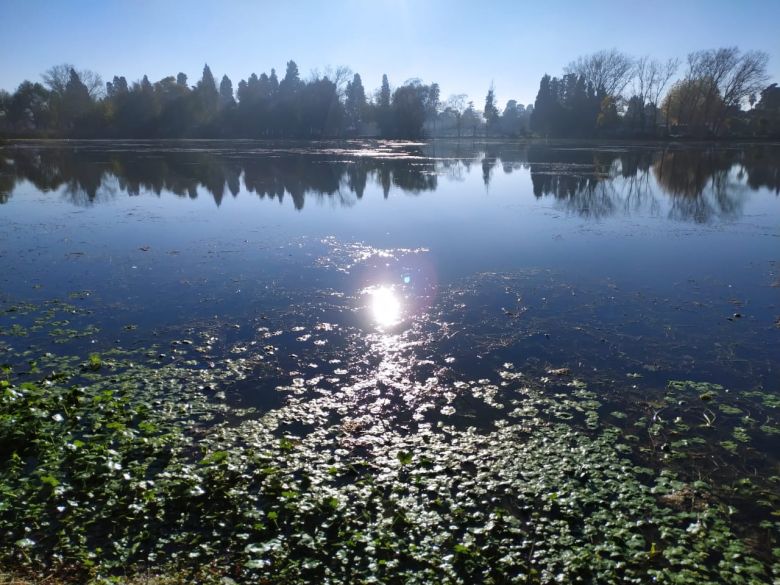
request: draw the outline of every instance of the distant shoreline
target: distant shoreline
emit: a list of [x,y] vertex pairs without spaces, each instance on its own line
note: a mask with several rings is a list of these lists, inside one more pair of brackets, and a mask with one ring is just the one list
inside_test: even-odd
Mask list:
[[691,146],[741,144],[745,145],[758,144],[780,145],[780,138],[761,137],[747,138],[723,138],[713,139],[691,138],[662,139],[644,138],[542,138],[538,137],[518,138],[497,138],[480,136],[471,138],[441,137],[413,139],[394,139],[375,137],[349,137],[316,139],[240,138],[34,138],[30,137],[20,138],[10,138],[0,137],[0,146],[18,143],[59,143],[66,144],[87,143],[91,144],[124,142],[129,143],[229,143],[322,144],[365,142],[407,144],[456,143],[473,144],[477,143],[492,144],[539,144],[562,145],[571,144],[594,145],[685,145]]

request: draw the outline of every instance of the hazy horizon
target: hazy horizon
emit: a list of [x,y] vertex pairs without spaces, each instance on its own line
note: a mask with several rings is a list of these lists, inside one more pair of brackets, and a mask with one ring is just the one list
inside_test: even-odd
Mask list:
[[[100,73],[104,82],[119,74],[134,82],[146,74],[152,82],[184,71],[193,85],[207,62],[218,78],[227,73],[235,86],[252,73],[283,72],[287,60],[296,60],[304,79],[314,71],[343,65],[360,74],[369,95],[378,87],[385,72],[394,88],[411,78],[440,83],[442,97],[465,92],[479,109],[492,82],[501,108],[510,98],[524,104],[533,103],[542,74],[559,75],[567,63],[584,54],[613,47],[635,56],[648,54],[660,59],[685,56],[694,50],[736,45],[745,51],[756,49],[768,52],[770,83],[780,80],[780,45],[776,39],[775,23],[780,21],[780,3],[763,0],[744,2],[661,2],[629,8],[612,1],[613,10],[604,11],[605,3],[553,2],[540,6],[501,1],[475,11],[465,3],[434,0],[420,5],[402,0],[362,3],[351,0],[335,5],[318,1],[289,6],[243,2],[212,4],[204,2],[102,2],[79,0],[67,3],[3,0],[5,17],[0,22],[0,31],[9,48],[24,46],[0,72],[0,87],[12,93],[25,78],[36,82],[48,67],[65,62]],[[660,46],[656,36],[662,32],[666,37]]]

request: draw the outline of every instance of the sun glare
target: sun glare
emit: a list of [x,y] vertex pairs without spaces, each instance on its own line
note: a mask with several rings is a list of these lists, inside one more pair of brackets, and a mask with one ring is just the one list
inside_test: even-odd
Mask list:
[[372,292],[372,299],[371,303],[374,319],[379,326],[390,326],[395,324],[400,320],[401,310],[401,303],[390,287],[379,287]]

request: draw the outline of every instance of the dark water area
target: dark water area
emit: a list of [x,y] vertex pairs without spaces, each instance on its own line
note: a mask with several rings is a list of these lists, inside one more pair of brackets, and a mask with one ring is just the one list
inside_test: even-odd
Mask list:
[[[717,496],[740,506],[742,526],[767,564],[775,537],[751,533],[761,522],[776,521],[780,487],[780,145],[404,142],[272,143],[247,141],[109,142],[10,142],[0,148],[0,360],[19,368],[34,351],[66,350],[79,357],[119,348],[146,349],[160,364],[187,363],[203,369],[232,360],[243,364],[244,376],[212,391],[227,404],[261,414],[295,403],[317,405],[323,396],[339,396],[353,421],[378,419],[413,436],[419,425],[445,421],[459,428],[492,428],[504,414],[490,399],[497,371],[506,381],[521,376],[558,394],[587,386],[602,403],[597,412],[637,447],[631,459],[656,471],[670,467],[692,481],[703,478],[724,488]],[[33,314],[18,307],[57,305],[70,307],[55,326],[35,327]],[[748,475],[761,494],[739,495],[732,487]],[[299,421],[286,430],[297,436],[314,431]],[[571,424],[588,429],[588,419],[576,415]]]

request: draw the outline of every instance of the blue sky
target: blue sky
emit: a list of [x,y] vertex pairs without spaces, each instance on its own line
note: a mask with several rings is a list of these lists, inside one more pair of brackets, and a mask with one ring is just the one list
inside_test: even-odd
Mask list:
[[774,81],[780,81],[780,0],[657,0],[589,1],[522,0],[467,2],[448,0],[211,1],[191,0],[0,0],[0,88],[13,91],[23,79],[39,80],[42,72],[53,64],[68,62],[97,71],[107,80],[117,73],[135,81],[147,73],[152,81],[183,70],[194,84],[207,61],[216,76],[227,73],[235,85],[252,72],[284,71],[286,60],[295,59],[304,78],[315,68],[344,65],[361,74],[367,90],[374,91],[385,72],[394,86],[414,77],[440,84],[443,98],[453,93],[467,93],[480,106],[492,81],[501,105],[509,98],[526,104],[533,101],[542,74],[559,74],[567,63],[581,54],[614,47],[634,55],[650,54],[662,58],[685,55],[692,50],[736,45],[743,49],[762,49],[770,54],[769,72]]

